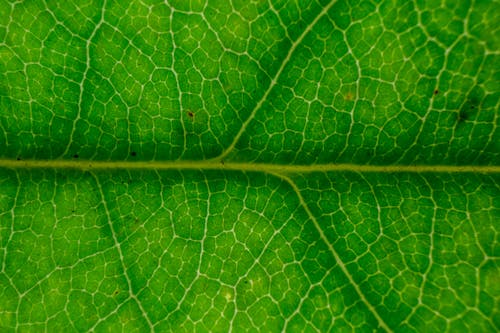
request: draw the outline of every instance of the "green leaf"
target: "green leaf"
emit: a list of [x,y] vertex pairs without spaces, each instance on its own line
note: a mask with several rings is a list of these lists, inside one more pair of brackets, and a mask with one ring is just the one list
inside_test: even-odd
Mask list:
[[500,330],[500,95],[498,14],[500,7],[498,0],[288,1],[143,1],[0,1],[0,331],[126,331],[311,331],[492,332]]

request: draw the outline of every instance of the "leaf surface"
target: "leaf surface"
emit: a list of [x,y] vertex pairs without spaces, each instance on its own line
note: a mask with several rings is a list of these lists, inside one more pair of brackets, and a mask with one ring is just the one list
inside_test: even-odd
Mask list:
[[206,1],[40,1],[0,2],[0,331],[15,331],[375,331],[428,332],[459,331],[493,332],[500,329],[500,151],[499,106],[500,101],[498,1]]

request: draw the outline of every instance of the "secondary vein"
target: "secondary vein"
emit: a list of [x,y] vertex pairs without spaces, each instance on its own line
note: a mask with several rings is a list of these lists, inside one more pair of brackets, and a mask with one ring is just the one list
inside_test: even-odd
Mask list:
[[327,14],[336,1],[332,0],[329,4],[324,7],[320,13],[316,17],[304,30],[297,40],[294,41],[282,63],[275,75],[272,79],[270,84],[261,99],[257,103],[253,109],[249,117],[247,118],[238,132],[235,136],[231,144],[215,159],[217,160],[221,160],[227,156],[234,148],[240,138],[246,130],[249,124],[254,118],[257,112],[262,106],[277,83],[279,78],[292,57],[293,54],[297,48],[302,42],[306,36],[323,16]]

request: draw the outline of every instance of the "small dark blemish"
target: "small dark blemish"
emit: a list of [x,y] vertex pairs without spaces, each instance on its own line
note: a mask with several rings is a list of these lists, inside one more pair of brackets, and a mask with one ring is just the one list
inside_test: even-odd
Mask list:
[[120,290],[116,290],[114,293],[114,296],[118,295],[119,291]]
[[190,118],[194,118],[194,113],[192,111],[188,111],[187,113]]
[[436,95],[440,92],[437,90],[436,90],[434,91],[434,95]]
[[19,161],[22,159],[19,157],[18,156],[16,160]]
[[480,106],[480,101],[476,98],[472,98],[468,100],[466,105],[468,106],[468,109],[473,110]]
[[74,154],[73,157],[74,158],[76,159],[80,157],[79,156],[78,154]]
[[467,114],[466,110],[460,110],[457,115],[457,120],[459,123],[464,121],[468,119],[469,117],[468,112]]
[[131,156],[135,157],[137,154],[135,151],[132,151],[131,154]]

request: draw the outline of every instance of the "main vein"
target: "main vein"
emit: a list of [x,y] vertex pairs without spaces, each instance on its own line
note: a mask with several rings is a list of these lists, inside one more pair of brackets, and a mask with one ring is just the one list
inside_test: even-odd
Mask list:
[[349,164],[323,164],[301,165],[288,165],[264,163],[210,161],[111,161],[67,160],[22,160],[0,159],[0,168],[21,169],[66,169],[89,170],[203,170],[221,170],[274,173],[280,174],[293,173],[336,172],[349,172],[368,173],[372,172],[385,173],[485,173],[491,174],[500,173],[500,166],[452,165],[371,165]]

